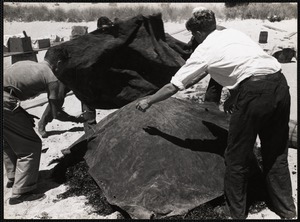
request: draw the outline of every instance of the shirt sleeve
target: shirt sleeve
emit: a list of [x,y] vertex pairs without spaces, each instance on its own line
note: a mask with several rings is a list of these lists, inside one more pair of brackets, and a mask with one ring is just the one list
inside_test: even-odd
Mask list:
[[51,82],[55,82],[59,80],[57,78],[49,67],[43,67],[43,71],[42,69],[43,74],[46,84],[49,84]]
[[199,46],[198,46],[195,51],[182,67],[178,70],[176,74],[172,77],[171,82],[171,83],[177,87],[181,90],[183,90],[189,87],[199,81],[199,79],[202,75],[206,73],[208,65],[206,57],[204,53],[203,52],[204,50]]

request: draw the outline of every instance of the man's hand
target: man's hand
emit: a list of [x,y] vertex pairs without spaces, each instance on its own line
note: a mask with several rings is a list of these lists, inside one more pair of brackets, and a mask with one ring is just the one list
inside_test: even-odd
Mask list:
[[230,95],[228,99],[224,102],[224,112],[227,113],[231,114],[235,111],[237,110],[236,104],[238,95],[238,91],[236,90],[230,90]]
[[232,114],[236,109],[235,101],[235,97],[234,96],[230,96],[224,103],[224,112],[228,114]]
[[232,114],[233,113],[235,109],[235,105],[229,101],[228,102],[229,99],[225,101],[224,106],[224,112],[228,114]]
[[77,116],[74,116],[70,115],[62,110],[60,110],[60,111],[56,113],[55,119],[59,120],[60,121],[64,121],[62,122],[68,121],[78,123],[84,123],[86,121],[84,117],[83,118],[83,113]]
[[160,89],[154,94],[146,98],[139,101],[136,105],[136,109],[141,110],[139,111],[145,112],[151,105],[164,100],[170,97],[176,93],[178,92],[179,88],[171,83],[168,83]]
[[144,112],[151,106],[148,101],[148,99],[143,99],[139,101],[136,105],[136,109],[140,110],[140,111]]
[[82,123],[86,122],[85,113],[85,112],[82,113],[74,117],[74,122],[78,123]]

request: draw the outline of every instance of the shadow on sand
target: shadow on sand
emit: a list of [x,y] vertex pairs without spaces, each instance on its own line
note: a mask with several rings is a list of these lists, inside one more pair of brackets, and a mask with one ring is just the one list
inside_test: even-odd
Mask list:
[[74,127],[68,130],[59,130],[47,131],[48,137],[51,136],[55,135],[59,135],[67,132],[71,132],[84,131],[84,128],[82,127]]

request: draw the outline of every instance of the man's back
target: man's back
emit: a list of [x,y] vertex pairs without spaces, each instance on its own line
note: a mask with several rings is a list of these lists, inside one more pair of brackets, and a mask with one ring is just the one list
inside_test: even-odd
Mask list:
[[57,79],[46,62],[39,63],[31,61],[21,61],[14,64],[6,70],[4,71],[3,84],[3,88],[12,88],[16,96],[21,100],[26,100],[37,96],[42,93],[46,92],[47,86],[50,82],[58,81]]
[[196,48],[193,55],[191,57],[196,59],[201,58],[207,65],[207,70],[216,81],[229,88],[229,89],[234,88],[244,79],[252,75],[271,74],[277,72],[281,67],[277,60],[262,50],[258,44],[253,41],[250,37],[239,31],[232,29],[225,29],[220,31],[216,30],[209,35],[203,42],[203,43]]

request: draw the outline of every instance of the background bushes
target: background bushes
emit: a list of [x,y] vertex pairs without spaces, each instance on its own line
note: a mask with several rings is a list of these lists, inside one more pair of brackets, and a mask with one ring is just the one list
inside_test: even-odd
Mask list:
[[234,7],[228,7],[224,8],[224,15],[225,19],[233,19],[237,18],[244,19],[267,19],[270,17],[275,15],[282,18],[283,19],[287,19],[298,18],[297,4],[285,3],[251,3],[247,5],[238,5]]
[[[33,5],[21,5],[13,6],[4,4],[3,9],[3,19],[7,21],[17,21],[30,22],[34,21],[79,22],[83,22],[96,21],[99,16],[106,16],[112,19],[117,18],[124,19],[139,14],[151,14],[161,12],[163,16],[163,21],[178,22],[182,22],[189,18],[194,7],[188,3],[187,5],[182,7],[175,7],[174,4],[166,3],[155,3],[140,5],[136,7],[130,6],[132,7],[127,6],[119,7],[117,3],[112,3],[108,7],[98,8],[100,7],[80,8],[65,10],[58,6],[54,8],[48,8],[44,5],[35,6]],[[225,3],[220,3],[218,6],[212,5],[206,8],[212,9],[215,13],[217,18],[226,20],[233,19],[266,19],[269,17],[276,15],[283,19],[287,19],[298,18],[297,4],[293,3],[252,3],[225,7]]]

